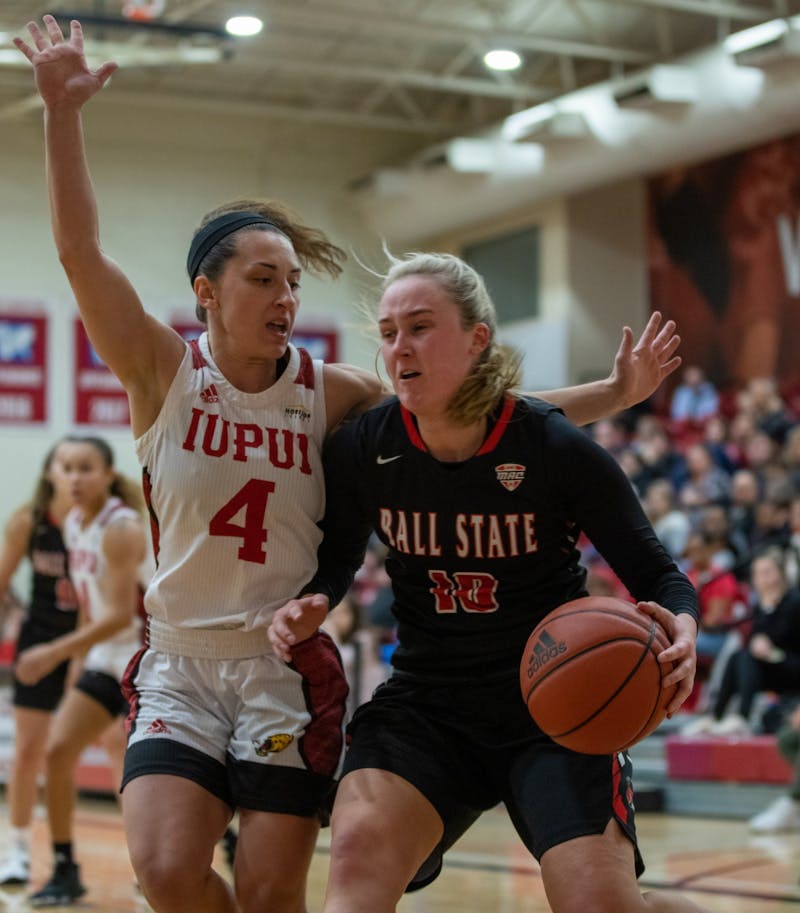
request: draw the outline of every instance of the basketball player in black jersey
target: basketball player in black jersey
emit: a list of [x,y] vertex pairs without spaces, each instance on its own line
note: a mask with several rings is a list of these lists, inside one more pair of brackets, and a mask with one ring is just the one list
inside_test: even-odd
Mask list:
[[693,687],[698,605],[694,589],[659,543],[617,462],[547,403],[511,393],[518,382],[519,363],[496,342],[494,309],[480,277],[465,263],[450,255],[414,254],[393,264],[384,282],[378,318],[383,359],[397,395],[334,434],[326,451],[327,507],[318,573],[303,596],[277,611],[271,630],[275,650],[286,659],[303,632],[302,618],[322,601],[334,606],[348,588],[373,528],[388,550],[386,565],[394,590],[398,637],[392,677],[356,713],[350,727],[351,740],[333,812],[331,862],[325,913],[392,913],[405,889],[422,887],[438,876],[443,853],[483,811],[503,801],[523,842],[541,864],[543,882],[553,913],[688,913],[702,909],[677,894],[641,894],[636,879],[643,869],[634,828],[632,774],[628,755],[596,756],[577,754],[555,744],[535,726],[519,694],[518,666],[529,632],[553,607],[587,593],[576,541],[584,531],[647,612],[664,626],[672,642],[659,661],[675,666],[663,681],[679,686],[667,711],[674,714]]
[[[0,550],[0,593],[4,593],[22,560],[28,557],[31,572],[29,597],[16,645],[16,652],[50,641],[75,629],[78,617],[77,597],[68,577],[67,554],[60,527],[72,504],[69,480],[60,464],[62,441],[53,446],[46,456],[30,502],[18,508],[7,521]],[[11,834],[8,856],[0,867],[0,885],[26,885],[30,876],[30,828],[38,792],[38,778],[42,769],[47,738],[54,711],[64,691],[69,662],[64,662],[34,685],[23,684],[15,677],[13,687],[14,722],[14,752],[8,790],[8,812]]]

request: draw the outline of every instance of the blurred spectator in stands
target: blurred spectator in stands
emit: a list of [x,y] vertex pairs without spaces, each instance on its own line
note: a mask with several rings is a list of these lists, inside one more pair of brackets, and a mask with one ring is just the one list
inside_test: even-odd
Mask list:
[[670,418],[676,423],[693,423],[700,426],[710,417],[717,414],[719,410],[719,394],[716,388],[706,377],[702,368],[696,365],[689,365],[684,369],[681,383],[674,390],[670,405]]
[[785,554],[785,569],[788,581],[791,586],[798,586],[800,582],[800,494],[795,494],[791,501],[789,513],[789,540]]
[[715,463],[707,446],[703,443],[692,444],[687,450],[686,459],[689,477],[679,491],[679,503],[690,513],[690,520],[696,520],[701,509],[710,504],[728,504],[731,491],[731,480],[727,473]]
[[757,428],[765,432],[778,443],[782,444],[790,427],[794,424],[792,418],[778,391],[777,384],[774,378],[763,377],[750,380],[742,394],[740,401],[742,409],[751,415]]
[[688,515],[676,507],[676,492],[671,482],[667,479],[657,479],[647,487],[643,501],[643,508],[659,540],[670,555],[678,562],[683,556],[691,529]]
[[750,543],[739,532],[732,529],[728,509],[723,505],[709,505],[700,512],[697,527],[698,531],[708,537],[713,547],[713,561],[716,566],[724,569],[737,571],[744,563],[749,563],[750,553]]
[[594,441],[607,451],[615,456],[628,445],[628,432],[624,422],[618,417],[602,419],[592,424],[587,430]]
[[756,508],[762,496],[761,486],[757,475],[751,469],[740,469],[735,472],[731,480],[731,500],[729,508],[729,515],[731,526],[731,536],[734,541],[743,541],[747,543],[747,552],[752,552],[756,519]]
[[788,710],[785,721],[777,733],[777,746],[782,756],[787,760],[794,770],[794,776],[786,793],[778,797],[764,810],[750,819],[748,828],[757,833],[773,833],[800,829],[800,704],[796,704]]
[[717,542],[707,533],[698,531],[690,535],[686,548],[684,570],[697,591],[700,608],[700,622],[696,645],[698,661],[698,680],[709,679],[713,662],[727,646],[737,648],[742,645],[741,628],[748,615],[748,597],[747,590],[729,569],[714,562]]
[[[756,696],[763,692],[772,692],[785,702],[800,694],[800,591],[789,586],[784,570],[782,550],[773,547],[757,554],[751,565],[751,582],[755,597],[751,633],[745,645],[730,656],[725,666],[711,716],[694,720],[683,731],[687,734],[706,732],[721,735],[746,735],[751,733],[751,716]],[[735,698],[738,703],[737,711],[731,712],[731,705]]]
[[646,491],[650,483],[656,479],[668,479],[676,491],[682,487],[688,478],[688,471],[685,458],[672,444],[666,430],[659,424],[648,423],[645,425],[639,424],[633,443],[643,464],[642,490]]
[[794,425],[787,433],[781,456],[782,461],[794,490],[800,493],[800,425]]
[[756,506],[752,542],[752,549],[761,550],[770,546],[775,546],[785,550],[789,545],[791,537],[790,517],[793,492],[790,486],[783,481],[767,486],[763,496]]
[[709,418],[704,425],[703,434],[703,440],[711,453],[715,463],[730,475],[739,467],[740,454],[736,447],[729,441],[729,423],[723,416],[717,415]]
[[758,429],[753,417],[749,412],[738,410],[728,424],[728,452],[737,467],[746,468],[748,464],[746,454],[748,443]]
[[788,473],[781,459],[781,446],[763,430],[756,430],[745,446],[744,455],[747,466],[756,473],[761,481],[762,487],[766,487],[772,480],[788,478]]

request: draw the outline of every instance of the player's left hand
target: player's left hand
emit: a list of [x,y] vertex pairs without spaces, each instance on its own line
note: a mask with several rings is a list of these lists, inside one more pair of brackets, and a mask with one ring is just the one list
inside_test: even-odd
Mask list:
[[697,625],[693,617],[684,613],[677,615],[655,602],[637,602],[637,608],[657,621],[664,629],[671,642],[671,646],[658,655],[658,661],[665,665],[674,664],[674,668],[663,677],[662,685],[668,688],[677,683],[677,689],[667,708],[667,716],[671,717],[681,706],[692,691],[696,672],[696,647]]
[[651,316],[638,341],[634,345],[634,336],[630,327],[624,327],[621,342],[615,357],[613,369],[608,381],[616,391],[622,410],[645,400],[658,388],[662,381],[680,366],[681,358],[675,354],[681,340],[676,333],[676,323],[670,319],[662,325],[662,314],[656,310]]
[[36,684],[58,666],[58,659],[54,655],[48,644],[40,644],[21,651],[17,657],[14,667],[14,674],[17,680],[24,685],[31,686]]
[[310,637],[315,633],[327,615],[329,604],[328,598],[321,594],[313,594],[292,600],[277,610],[268,629],[268,636],[277,655],[286,662],[291,662],[291,650],[294,645]]

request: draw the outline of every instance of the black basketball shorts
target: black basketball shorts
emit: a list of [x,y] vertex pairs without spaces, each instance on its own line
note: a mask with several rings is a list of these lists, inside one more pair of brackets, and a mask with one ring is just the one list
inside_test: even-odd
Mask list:
[[436,808],[445,826],[442,840],[408,886],[408,892],[425,886],[439,876],[443,855],[477,819],[483,811],[503,802],[523,843],[538,861],[549,848],[578,837],[602,833],[613,816],[633,844],[637,877],[644,869],[636,841],[631,764],[626,754],[593,756],[575,753],[556,744],[534,725],[521,698],[517,677],[500,681],[449,685],[423,683],[397,673],[377,690],[371,701],[358,709],[348,729],[349,743],[342,776],[361,767],[388,770],[413,784]]

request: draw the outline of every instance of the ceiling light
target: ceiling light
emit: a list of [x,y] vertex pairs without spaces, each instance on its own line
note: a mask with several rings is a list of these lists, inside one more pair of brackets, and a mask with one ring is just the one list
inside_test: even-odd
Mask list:
[[507,71],[518,69],[522,65],[522,60],[519,54],[512,50],[504,49],[494,49],[485,54],[483,60],[487,67],[494,70]]
[[253,16],[243,15],[231,17],[226,23],[225,28],[229,34],[239,37],[243,37],[252,36],[260,33],[263,27],[263,20]]
[[726,51],[733,55],[779,40],[788,30],[789,26],[785,19],[774,19],[732,34],[726,37],[723,43]]

